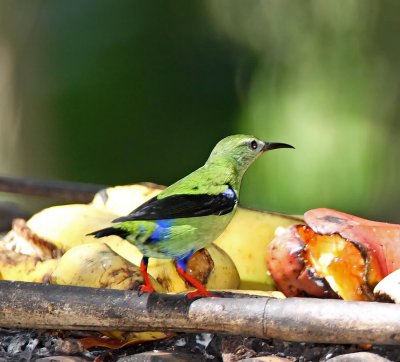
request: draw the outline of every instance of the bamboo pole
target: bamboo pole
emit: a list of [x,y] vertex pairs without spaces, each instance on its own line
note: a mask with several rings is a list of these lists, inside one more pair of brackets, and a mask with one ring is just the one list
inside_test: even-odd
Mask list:
[[189,301],[184,295],[144,294],[138,297],[137,292],[20,282],[0,281],[0,327],[11,327],[47,329],[110,330],[201,332],[223,333],[254,336],[264,338],[270,337],[293,341],[324,343],[352,343],[400,344],[400,305],[369,302],[346,302],[339,300],[327,300],[304,298],[277,299],[264,297],[256,298],[249,296],[237,295],[225,298],[205,298]]

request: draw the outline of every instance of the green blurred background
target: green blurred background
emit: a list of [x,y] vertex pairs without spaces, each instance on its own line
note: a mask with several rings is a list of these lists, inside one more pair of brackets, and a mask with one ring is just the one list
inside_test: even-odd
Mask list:
[[[1,0],[0,6],[0,174],[45,179],[56,179],[107,184],[119,184],[146,181],[169,184],[201,165],[216,142],[224,136],[238,132],[253,134],[263,139],[291,143],[297,149],[272,152],[257,162],[245,177],[241,201],[244,205],[288,213],[302,213],[309,208],[328,207],[379,220],[400,222],[398,182],[400,175],[399,115],[400,49],[398,41],[400,2],[364,0],[200,0],[120,1],[102,0]],[[28,206],[35,209],[43,205],[32,199]]]

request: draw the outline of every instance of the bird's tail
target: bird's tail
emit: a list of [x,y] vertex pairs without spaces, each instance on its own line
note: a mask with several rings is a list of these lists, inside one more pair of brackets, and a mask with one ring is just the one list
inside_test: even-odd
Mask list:
[[93,236],[96,238],[100,238],[108,236],[115,235],[125,239],[129,234],[128,232],[119,228],[113,227],[109,227],[107,228],[101,229],[88,234],[86,235],[89,236]]

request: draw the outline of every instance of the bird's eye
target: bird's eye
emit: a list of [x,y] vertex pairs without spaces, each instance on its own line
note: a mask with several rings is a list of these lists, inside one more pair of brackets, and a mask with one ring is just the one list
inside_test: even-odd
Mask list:
[[254,140],[249,143],[249,147],[253,150],[256,150],[258,146],[258,145],[257,141]]

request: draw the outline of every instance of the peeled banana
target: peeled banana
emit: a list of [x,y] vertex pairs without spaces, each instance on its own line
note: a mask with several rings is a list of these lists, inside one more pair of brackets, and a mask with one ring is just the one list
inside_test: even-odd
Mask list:
[[121,216],[126,215],[146,201],[155,196],[165,187],[163,186],[152,183],[140,183],[121,186],[117,186],[104,189],[96,193],[92,202],[91,205],[97,208],[117,214]]
[[0,279],[5,280],[10,280],[30,282],[36,282],[40,283],[48,281],[53,271],[56,267],[58,263],[58,259],[49,259],[42,261],[40,258],[33,256],[21,254],[11,250],[0,250]]
[[75,246],[96,241],[93,237],[85,235],[94,230],[107,226],[117,215],[109,211],[84,204],[72,204],[70,205],[64,205],[47,208],[32,216],[26,223],[29,228],[38,236],[52,243],[62,250],[67,250]]
[[300,218],[266,212],[243,208],[239,207],[231,222],[223,233],[214,243],[225,251],[233,261],[240,275],[240,289],[259,290],[274,290],[275,286],[273,280],[269,274],[266,264],[267,254],[267,246],[273,239],[277,230],[296,224],[303,223]]
[[[88,287],[127,290],[138,290],[143,281],[139,268],[116,253],[103,242],[98,242],[80,245],[72,248],[63,255],[51,275],[50,282],[54,284],[84,286]],[[120,348],[129,345],[167,338],[168,334],[161,332],[154,332],[150,331],[140,332],[112,331],[102,331],[102,333],[111,339],[84,339],[82,342],[85,348],[97,346],[103,346],[113,348]],[[162,286],[156,281],[152,279],[152,284],[157,292],[164,292]]]
[[[189,259],[187,273],[197,279],[209,289],[234,289],[238,288],[240,280],[234,264],[227,254],[217,246],[212,244],[198,251]],[[148,273],[161,284],[165,291],[175,293],[184,292],[192,289],[180,276],[177,272],[173,261],[168,259],[160,259],[150,258],[148,266]],[[127,241],[119,238],[107,238],[105,242],[110,248],[120,255],[122,255],[133,264],[139,265],[142,255],[138,249]]]
[[[109,248],[105,243],[98,242],[80,245],[72,248],[61,257],[50,278],[50,282],[54,284],[83,286],[99,288],[105,288],[125,290],[137,290],[143,282],[143,279],[139,268],[122,257]],[[163,288],[154,280],[155,291],[162,292]]]

